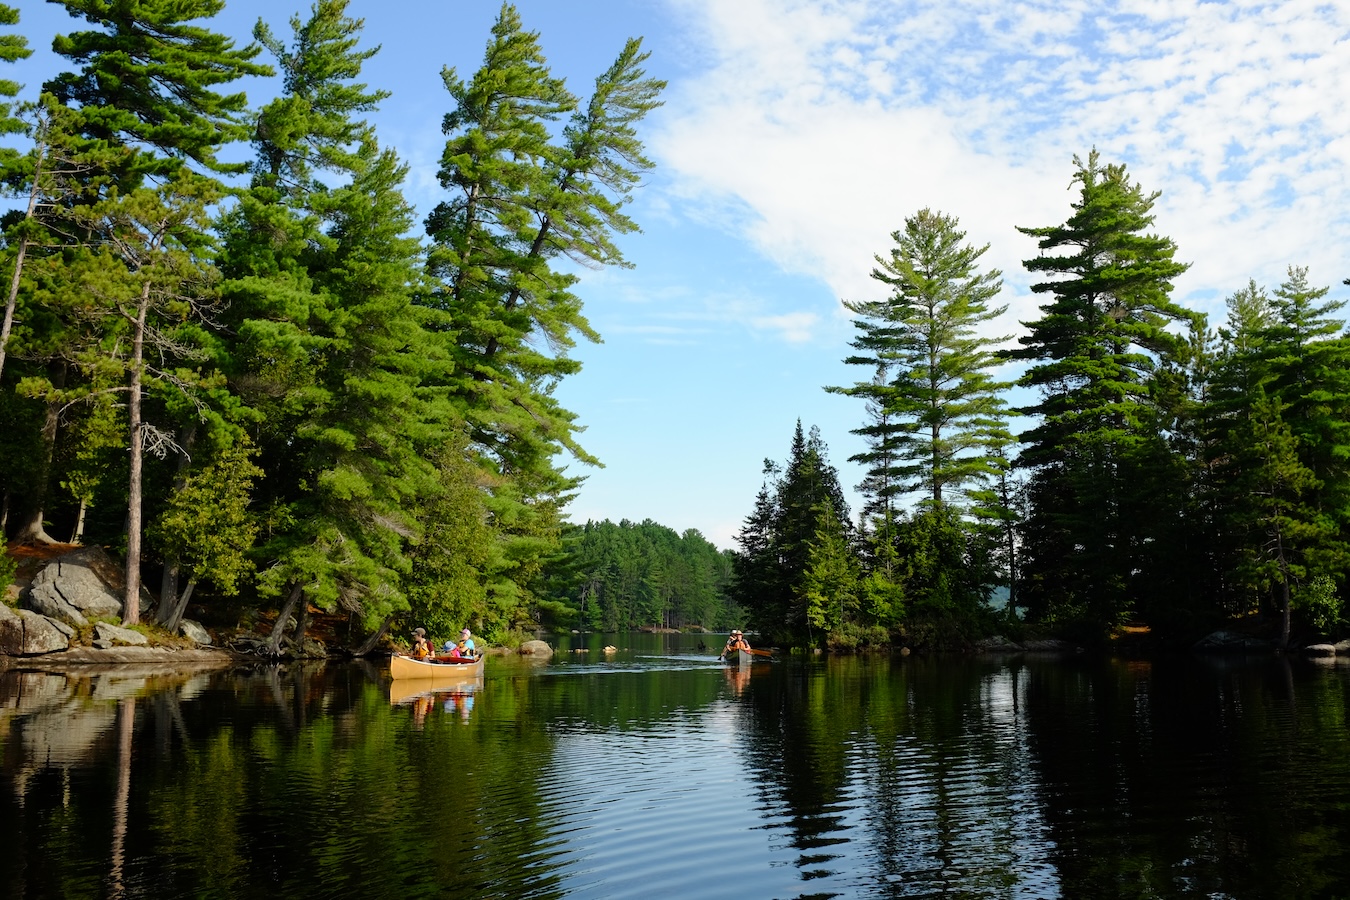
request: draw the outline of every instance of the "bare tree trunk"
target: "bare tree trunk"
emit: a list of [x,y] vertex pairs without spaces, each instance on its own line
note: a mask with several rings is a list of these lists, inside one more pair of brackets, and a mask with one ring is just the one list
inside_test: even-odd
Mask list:
[[363,657],[373,652],[387,633],[393,621],[393,617],[391,614],[384,619],[379,629],[362,643],[355,652],[356,656]]
[[77,545],[81,543],[87,509],[87,502],[81,498],[78,512],[77,521],[70,539],[70,543]]
[[[15,266],[2,323],[0,323],[0,374],[2,374],[6,357],[8,343],[11,333],[24,260],[28,244],[27,239],[21,239],[16,257]],[[32,212],[32,201],[30,200],[29,216]]]
[[[59,428],[59,405],[54,401],[48,400],[46,408],[46,415],[41,433],[42,445],[34,479],[34,490],[28,501],[27,517],[19,522],[14,538],[17,543],[36,543],[53,544],[57,541],[46,533],[43,520],[56,439]],[[66,368],[64,364],[54,364],[51,371],[53,387],[64,387]]]
[[297,617],[297,622],[294,637],[295,643],[298,651],[302,650],[306,633],[310,620],[309,606],[308,602],[303,602]]
[[278,656],[286,625],[302,595],[302,586],[295,583],[288,598],[279,613],[270,635],[266,650],[269,656]]
[[141,584],[140,568],[142,535],[142,496],[144,441],[141,398],[144,339],[150,296],[150,286],[148,280],[142,288],[135,325],[130,390],[128,404],[130,448],[130,465],[127,531],[126,586],[123,620],[123,625],[134,625],[139,623],[140,590]]
[[[176,631],[178,622],[169,622],[178,596],[178,583],[181,569],[177,558],[173,556],[166,556],[161,583],[159,606],[156,613],[156,620],[171,631]],[[175,492],[181,489],[185,483],[187,470],[190,464],[190,452],[195,440],[196,426],[189,426],[180,435],[179,443],[180,447],[173,488]],[[185,608],[185,603],[180,605]]]
[[1287,573],[1282,585],[1282,620],[1280,646],[1281,650],[1287,650],[1289,646],[1291,633],[1291,592]]
[[160,623],[164,628],[172,633],[176,633],[181,623],[197,583],[197,578],[189,578],[181,596],[175,596],[170,599],[161,598],[160,609],[168,611],[167,617]]
[[[2,323],[0,323],[0,374],[2,374],[7,353],[8,342],[10,338],[24,263],[29,242],[26,238],[21,238],[19,243]],[[48,145],[46,128],[40,126],[35,145],[34,168],[25,219],[33,219],[43,180],[43,164]]]

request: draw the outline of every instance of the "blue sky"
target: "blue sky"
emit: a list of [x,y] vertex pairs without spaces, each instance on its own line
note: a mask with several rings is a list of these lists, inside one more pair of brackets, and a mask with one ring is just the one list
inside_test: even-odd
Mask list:
[[[1308,266],[1310,281],[1343,298],[1350,205],[1350,4],[1288,2],[913,0],[588,0],[524,0],[516,8],[572,91],[583,96],[630,36],[643,36],[651,74],[669,81],[664,106],[648,118],[643,135],[656,167],[629,209],[644,230],[621,243],[634,269],[585,273],[580,292],[604,343],[576,349],[585,366],[556,392],[587,429],[581,441],[605,466],[591,470],[571,510],[571,519],[651,519],[729,547],[760,486],[763,458],[783,459],[796,421],[819,426],[846,488],[857,483],[862,403],[821,389],[869,377],[842,364],[853,329],[840,302],[884,297],[868,273],[906,217],[927,206],[958,217],[972,244],[989,244],[985,267],[1002,269],[1008,314],[989,333],[1015,334],[1038,313],[1020,262],[1037,250],[1014,226],[1057,225],[1070,213],[1072,158],[1096,147],[1106,162],[1124,162],[1146,190],[1159,190],[1156,230],[1173,238],[1191,269],[1176,282],[1175,297],[1221,322],[1224,298],[1251,279],[1274,288],[1291,265]],[[366,81],[394,93],[374,119],[382,139],[412,166],[406,195],[424,213],[442,198],[435,176],[448,100],[438,73],[447,65],[466,78],[478,67],[499,3],[474,0],[352,0],[349,14],[365,19],[367,40],[384,48],[366,67]],[[22,2],[20,31],[39,52],[13,69],[27,99],[55,68],[50,36],[80,27],[55,3]],[[281,37],[308,2],[230,2],[213,26],[245,42],[259,16]],[[245,87],[256,100],[269,88]]]

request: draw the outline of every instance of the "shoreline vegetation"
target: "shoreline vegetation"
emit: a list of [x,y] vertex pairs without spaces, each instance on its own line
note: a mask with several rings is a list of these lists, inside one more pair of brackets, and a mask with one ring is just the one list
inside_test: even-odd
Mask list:
[[[87,615],[50,615],[7,598],[0,629],[26,648],[181,641],[205,619],[256,656],[374,654],[418,625],[439,636],[467,627],[493,645],[514,647],[543,631],[745,627],[777,646],[829,652],[967,650],[986,643],[1058,640],[1080,647],[1188,647],[1218,632],[1283,648],[1333,645],[1350,629],[1350,344],[1338,301],[1296,264],[1273,290],[1252,282],[1227,298],[1223,324],[1172,299],[1179,245],[1154,231],[1157,197],[1093,149],[1072,161],[1070,209],[1062,223],[1018,228],[1038,249],[1025,263],[1041,313],[1012,336],[992,333],[1007,309],[1001,272],[985,268],[955,216],[926,208],[904,218],[870,273],[888,295],[869,303],[842,298],[857,330],[843,356],[858,380],[822,388],[858,408],[862,508],[850,510],[821,432],[798,423],[783,461],[768,460],[732,552],[651,521],[569,523],[566,510],[596,460],[582,445],[577,413],[558,404],[556,386],[582,369],[572,350],[600,338],[587,319],[574,265],[618,271],[628,266],[620,244],[640,230],[627,208],[652,167],[639,134],[666,86],[646,74],[641,38],[628,39],[584,95],[551,74],[540,36],[503,4],[477,68],[441,71],[444,144],[435,206],[420,224],[404,194],[409,170],[365,118],[389,93],[360,79],[371,49],[343,0],[318,0],[280,32],[260,21],[250,37],[213,32],[214,0],[109,9],[59,0],[73,17],[52,45],[66,70],[31,89],[0,78],[0,178],[23,203],[1,219],[0,269],[9,288],[0,336],[0,527],[11,547],[109,546]],[[0,2],[0,65],[30,55],[18,10]],[[60,590],[31,601],[63,610]],[[4,556],[0,583],[19,560]]]

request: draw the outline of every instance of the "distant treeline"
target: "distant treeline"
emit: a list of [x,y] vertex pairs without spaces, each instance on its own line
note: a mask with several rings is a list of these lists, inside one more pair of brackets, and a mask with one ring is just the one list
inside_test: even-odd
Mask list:
[[[551,598],[544,568],[562,555],[563,508],[579,483],[566,464],[595,461],[578,443],[574,414],[555,400],[557,383],[580,368],[569,354],[578,339],[598,340],[576,292],[575,266],[626,266],[616,240],[638,228],[624,213],[630,194],[651,167],[636,132],[665,85],[646,76],[640,40],[629,40],[586,98],[575,96],[548,68],[538,37],[505,4],[488,38],[482,66],[464,78],[451,67],[425,93],[443,100],[440,196],[421,224],[403,195],[407,169],[365,119],[389,93],[362,83],[362,23],[346,15],[347,0],[317,0],[280,36],[260,21],[246,47],[210,28],[221,0],[125,4],[59,0],[73,18],[52,46],[69,67],[26,97],[13,80],[0,83],[0,128],[12,147],[0,153],[0,179],[21,202],[5,219],[0,265],[7,294],[0,343],[0,523],[11,541],[97,541],[125,553],[128,597],[145,575],[159,587],[158,621],[172,629],[190,601],[238,594],[247,611],[277,613],[270,648],[303,636],[310,608],[349,615],[355,639],[375,638],[402,616],[444,635],[466,624],[489,639],[538,625]],[[17,62],[30,54],[15,8],[0,4],[0,61]],[[256,106],[234,83],[251,76],[276,76],[277,93]]]
[[[1235,617],[1256,617],[1286,644],[1297,626],[1312,636],[1338,634],[1345,626],[1346,575],[1350,570],[1350,345],[1335,301],[1298,266],[1273,290],[1251,282],[1227,299],[1227,318],[1219,328],[1171,300],[1172,280],[1186,270],[1171,239],[1151,233],[1156,193],[1146,193],[1120,165],[1103,164],[1094,149],[1085,162],[1075,157],[1077,196],[1064,224],[1017,229],[1037,241],[1040,253],[1024,262],[1044,303],[1012,348],[988,327],[1007,307],[996,305],[1002,273],[978,270],[985,247],[970,247],[955,218],[926,209],[909,218],[871,274],[891,291],[884,301],[845,304],[858,318],[850,363],[863,369],[858,382],[826,390],[861,400],[864,478],[859,522],[854,524],[819,434],[796,431],[786,463],[772,464],[739,537],[735,592],[758,628],[787,641],[844,647],[891,644],[953,645],[1018,623],[996,619],[987,600],[1001,586],[1020,617],[1084,639],[1103,639],[1133,620],[1171,637],[1187,637]],[[1009,405],[1014,383],[1034,399],[1019,409]],[[1008,428],[1014,413],[1031,424],[1017,437]],[[998,379],[1009,364],[1019,365],[1016,382]]]
[[734,554],[718,549],[693,528],[680,533],[647,519],[638,525],[625,519],[617,525],[607,520],[568,530],[564,542],[567,549],[565,561],[551,570],[559,580],[559,595],[567,600],[551,611],[556,622],[589,630],[618,631],[652,626],[683,629],[696,625],[711,630],[727,630],[742,623],[740,609],[728,596]]

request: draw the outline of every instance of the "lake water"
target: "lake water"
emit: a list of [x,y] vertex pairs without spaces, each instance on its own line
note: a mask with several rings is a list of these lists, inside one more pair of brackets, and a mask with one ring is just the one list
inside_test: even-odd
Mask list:
[[789,658],[744,669],[727,669],[693,636],[574,636],[548,664],[490,657],[483,680],[431,695],[403,698],[378,665],[273,666],[188,676],[82,672],[0,673],[0,898],[231,898],[586,897],[1301,898],[1350,896],[1350,667],[1270,658],[1172,658],[1148,662],[1062,657],[903,657]]

